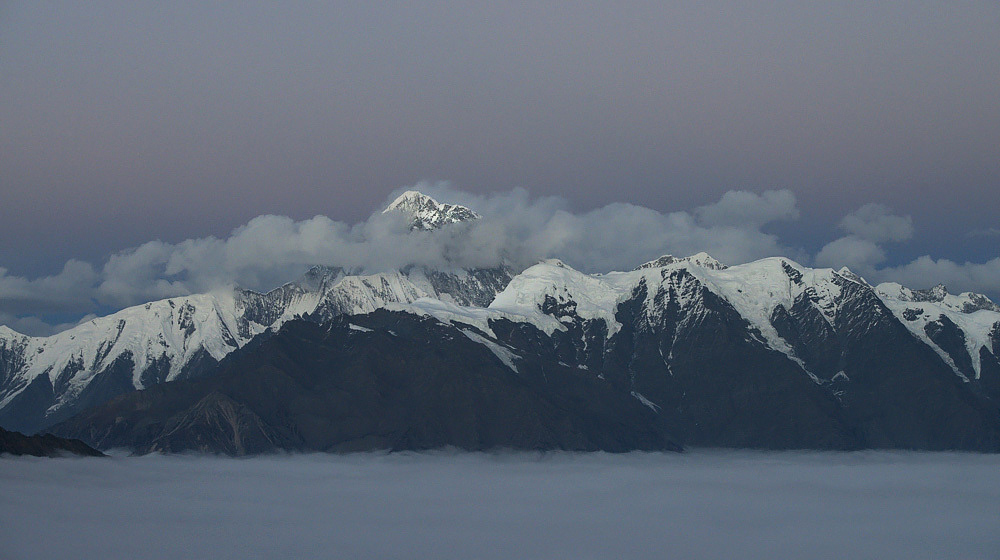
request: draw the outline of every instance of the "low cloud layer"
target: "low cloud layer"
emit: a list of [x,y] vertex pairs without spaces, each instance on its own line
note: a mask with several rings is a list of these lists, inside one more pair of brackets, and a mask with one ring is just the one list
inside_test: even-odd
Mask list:
[[792,453],[693,451],[685,454],[468,454],[316,455],[233,459],[191,456],[56,460],[0,459],[0,546],[6,559],[71,558],[498,558],[729,558],[892,559],[991,558],[997,552],[998,455],[934,453]]
[[589,273],[629,269],[664,254],[687,255],[704,251],[731,265],[769,256],[784,255],[806,264],[839,268],[846,265],[875,283],[891,279],[919,288],[943,281],[955,289],[1000,292],[1000,258],[984,263],[959,263],[927,256],[901,266],[885,267],[887,244],[907,242],[914,234],[913,220],[879,204],[868,204],[845,216],[839,225],[846,235],[825,245],[815,256],[783,241],[768,229],[779,222],[793,222],[801,216],[793,193],[786,190],[760,192],[730,191],[711,204],[686,211],[663,212],[622,202],[583,212],[573,212],[565,198],[532,196],[521,188],[484,197],[457,190],[446,183],[423,183],[413,187],[442,201],[468,205],[484,217],[479,221],[430,232],[410,232],[402,216],[375,211],[366,221],[351,225],[320,216],[300,221],[277,215],[262,215],[233,230],[227,238],[205,237],[174,243],[154,241],[116,253],[99,265],[71,259],[56,275],[32,279],[11,275],[0,267],[0,323],[30,334],[48,334],[74,325],[73,321],[51,324],[39,318],[53,315],[74,317],[162,298],[209,291],[234,284],[264,291],[293,279],[311,265],[322,264],[375,273],[414,264],[440,268],[493,266],[506,262],[519,269],[553,256]]

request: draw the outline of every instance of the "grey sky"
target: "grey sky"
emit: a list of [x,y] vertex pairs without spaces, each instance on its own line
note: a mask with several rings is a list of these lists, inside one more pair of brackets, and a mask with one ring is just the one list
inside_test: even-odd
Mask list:
[[967,230],[992,228],[1000,216],[991,196],[1000,184],[1000,10],[995,3],[824,3],[804,8],[795,2],[705,3],[478,4],[338,3],[334,5],[153,2],[23,3],[5,3],[0,11],[0,263],[26,274],[56,271],[68,257],[96,258],[147,241],[223,233],[261,213],[305,218],[319,213],[350,222],[362,219],[393,189],[424,179],[446,179],[473,193],[524,186],[537,195],[561,194],[580,210],[622,200],[669,212],[711,202],[730,189],[792,189],[810,225],[801,234],[818,245],[844,214],[870,201],[886,204],[922,224],[917,240],[941,250],[974,251]]
[[[1000,8],[994,1],[945,5],[917,2],[843,3],[747,2],[736,4],[689,2],[400,4],[380,3],[295,4],[106,2],[64,3],[0,2],[0,269],[26,282],[65,271],[69,259],[81,259],[100,272],[112,253],[157,240],[172,244],[228,233],[262,213],[306,219],[319,214],[349,225],[363,220],[395,190],[422,180],[447,180],[467,194],[503,196],[521,186],[538,200],[557,195],[577,217],[619,201],[646,207],[665,216],[723,202],[728,191],[790,191],[797,218],[763,224],[794,257],[850,258],[867,267],[905,267],[921,256],[982,264],[999,256],[991,235],[1000,220],[1000,41]],[[914,227],[903,239],[876,242],[844,232],[842,220],[870,203]],[[918,284],[934,284],[935,262],[909,271]],[[988,284],[998,261],[965,287]],[[76,277],[96,279],[84,266],[69,265]]]

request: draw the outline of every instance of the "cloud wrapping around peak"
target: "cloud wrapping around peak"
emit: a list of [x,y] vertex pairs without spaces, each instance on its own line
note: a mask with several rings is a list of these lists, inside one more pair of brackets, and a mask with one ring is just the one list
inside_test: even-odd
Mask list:
[[776,235],[761,231],[764,226],[777,221],[794,220],[798,215],[794,195],[789,191],[766,191],[760,194],[742,191],[730,191],[718,202],[689,211],[663,212],[632,204],[616,203],[581,213],[570,212],[566,200],[555,197],[532,199],[524,189],[518,189],[487,197],[474,197],[452,190],[447,184],[417,185],[439,200],[454,200],[471,207],[484,216],[481,229],[500,244],[504,254],[517,266],[527,266],[544,258],[557,257],[578,269],[591,272],[632,269],[638,264],[669,253],[685,255],[705,251],[725,262],[736,264],[776,254],[799,253],[793,249],[782,245]]
[[235,284],[265,291],[293,279],[311,265],[322,264],[373,273],[414,265],[445,269],[499,266],[504,263],[518,269],[555,256],[582,270],[592,272],[629,269],[667,253],[686,255],[706,250],[723,261],[734,264],[776,254],[796,253],[761,228],[774,221],[795,219],[799,214],[791,191],[729,192],[718,202],[689,211],[661,212],[634,204],[617,203],[584,212],[572,212],[566,200],[558,197],[533,198],[524,188],[483,196],[462,192],[445,183],[422,183],[391,193],[387,203],[405,189],[419,190],[438,200],[465,205],[482,215],[481,219],[429,231],[410,231],[405,216],[376,209],[366,221],[352,225],[321,216],[299,221],[276,215],[260,215],[221,238],[211,236],[170,243],[155,240],[111,255],[99,269],[87,263],[71,260],[58,275],[32,280],[0,274],[0,312],[12,317],[54,310],[87,314],[99,306],[118,308],[157,299],[207,291]]
[[410,231],[407,216],[377,209],[365,221],[351,225],[322,216],[297,221],[285,216],[261,215],[234,229],[228,236],[195,238],[176,243],[153,241],[111,255],[100,267],[77,260],[67,262],[60,274],[34,279],[12,276],[0,268],[0,323],[18,327],[31,334],[46,334],[73,324],[64,320],[52,327],[38,317],[54,313],[83,315],[102,309],[115,309],[168,297],[207,292],[235,284],[264,291],[294,279],[309,267],[318,264],[371,273],[418,265],[439,269],[508,266],[521,270],[545,258],[557,258],[586,273],[629,269],[665,254],[685,256],[705,251],[730,266],[775,255],[837,269],[845,265],[872,281],[891,279],[919,287],[943,281],[955,288],[991,292],[1000,290],[1000,259],[981,264],[962,264],[925,257],[900,267],[878,268],[887,260],[883,243],[908,241],[914,234],[911,217],[895,215],[885,206],[870,203],[845,216],[839,226],[848,234],[824,246],[813,258],[802,249],[783,244],[778,236],[765,230],[769,225],[799,219],[795,195],[789,190],[727,192],[716,202],[687,211],[662,212],[633,204],[615,203],[582,212],[573,212],[565,199],[558,197],[533,197],[521,188],[484,196],[463,192],[446,183],[421,183],[391,192],[386,204],[407,189],[420,191],[440,201],[467,206],[482,216],[479,220],[449,225],[434,231]]

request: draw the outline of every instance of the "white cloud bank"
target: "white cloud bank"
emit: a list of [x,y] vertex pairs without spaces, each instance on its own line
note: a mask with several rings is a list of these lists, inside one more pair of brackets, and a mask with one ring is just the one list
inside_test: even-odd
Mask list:
[[908,240],[915,234],[911,216],[897,216],[886,206],[872,203],[865,205],[844,217],[841,222],[841,227],[856,237],[876,242],[899,242]]
[[441,268],[493,266],[505,260],[523,268],[543,258],[557,257],[585,271],[626,270],[664,254],[687,255],[704,250],[729,265],[782,254],[806,264],[835,267],[847,266],[871,280],[893,279],[919,288],[941,281],[957,288],[991,292],[1000,290],[1000,259],[980,264],[962,264],[924,257],[901,267],[879,268],[886,260],[885,244],[904,242],[914,235],[911,217],[894,215],[886,206],[869,204],[846,216],[840,225],[847,235],[824,246],[814,258],[801,249],[783,244],[777,235],[766,231],[770,225],[800,218],[794,194],[786,189],[761,192],[729,191],[717,202],[688,211],[662,212],[630,204],[616,203],[585,212],[573,212],[565,199],[554,197],[533,198],[523,188],[481,197],[455,189],[445,183],[423,183],[412,187],[440,200],[467,205],[484,216],[480,221],[432,232],[410,232],[401,216],[376,211],[366,221],[351,225],[322,216],[300,221],[276,215],[262,215],[237,228],[226,238],[204,237],[171,244],[155,240],[113,255],[99,267],[76,260],[68,261],[59,274],[35,279],[13,276],[0,267],[0,322],[32,334],[44,334],[73,325],[48,325],[37,317],[48,313],[83,314],[104,308],[119,308],[161,298],[203,292],[234,283],[257,289],[269,289],[293,278],[310,265],[323,264],[373,272],[417,264]]
[[[993,293],[1000,291],[1000,257],[981,263],[966,262],[960,263],[946,259],[936,259],[926,255],[900,266],[882,266],[887,258],[885,245],[889,243],[901,243],[911,239],[915,231],[911,217],[895,215],[888,207],[877,204],[868,204],[844,217],[839,226],[849,234],[825,245],[817,254],[814,263],[819,266],[838,268],[845,265],[873,282],[893,281],[916,288],[924,288],[937,283],[942,283],[956,291],[971,291]],[[988,229],[985,234],[981,232],[973,232],[974,236],[991,235]]]
[[914,229],[911,217],[894,215],[888,207],[878,204],[867,204],[844,217],[839,226],[849,234],[832,242],[823,247],[816,256],[815,261],[818,266],[837,268],[844,266],[864,275],[877,275],[877,266],[886,260],[886,254],[881,245],[887,242],[900,242],[908,240],[914,235]]

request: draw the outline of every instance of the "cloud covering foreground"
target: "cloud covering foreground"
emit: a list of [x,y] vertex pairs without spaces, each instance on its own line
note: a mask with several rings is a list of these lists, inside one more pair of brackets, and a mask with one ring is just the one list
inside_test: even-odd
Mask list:
[[58,274],[33,279],[12,275],[0,267],[0,322],[28,334],[47,334],[73,325],[45,323],[41,317],[56,315],[82,315],[121,308],[163,298],[209,291],[234,284],[265,290],[291,280],[311,265],[320,264],[373,273],[415,264],[440,268],[493,266],[503,262],[524,268],[544,258],[557,257],[586,272],[625,270],[664,254],[689,255],[703,250],[730,265],[770,256],[786,256],[808,265],[848,267],[873,282],[893,280],[919,289],[942,281],[953,289],[1000,293],[1000,257],[984,263],[960,263],[925,256],[900,266],[886,267],[887,248],[912,238],[915,227],[910,216],[896,216],[889,207],[870,203],[844,217],[841,224],[844,235],[821,248],[815,256],[769,231],[775,224],[800,219],[795,195],[787,189],[761,192],[729,191],[715,203],[685,211],[663,212],[622,202],[583,212],[573,212],[565,199],[554,197],[535,198],[522,188],[483,197],[460,191],[445,183],[419,184],[413,187],[442,201],[464,204],[482,214],[483,220],[430,232],[410,232],[402,216],[375,211],[366,221],[351,225],[322,216],[300,221],[276,215],[262,215],[237,228],[226,238],[204,237],[173,243],[154,241],[116,253],[100,265],[70,259]]
[[814,559],[875,558],[889,559],[990,558],[1000,549],[1000,487],[994,483],[1000,460],[996,455],[896,453],[784,453],[696,451],[686,454],[349,455],[262,457],[244,460],[188,456],[58,460],[4,459],[0,467],[0,551],[8,559],[91,558],[498,558],[810,558]]

